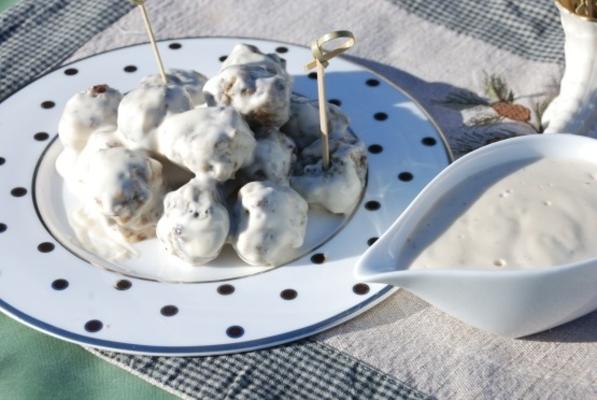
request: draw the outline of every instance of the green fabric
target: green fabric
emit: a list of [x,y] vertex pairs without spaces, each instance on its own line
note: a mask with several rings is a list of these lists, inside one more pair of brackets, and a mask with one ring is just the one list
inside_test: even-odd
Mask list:
[[98,358],[76,345],[61,341],[24,326],[0,313],[0,399],[20,400],[51,399],[91,399],[95,400],[140,399],[174,399],[172,395]]
[[2,11],[6,9],[11,6],[17,2],[17,0],[0,0],[0,11]]

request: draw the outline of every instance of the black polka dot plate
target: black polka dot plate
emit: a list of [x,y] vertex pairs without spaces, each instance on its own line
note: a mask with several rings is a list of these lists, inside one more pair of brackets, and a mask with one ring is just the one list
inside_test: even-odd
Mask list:
[[[351,117],[351,127],[369,149],[368,184],[356,212],[349,218],[339,222],[324,215],[310,215],[311,237],[321,231],[334,233],[316,240],[298,258],[286,265],[271,269],[244,266],[229,254],[207,267],[184,267],[162,254],[155,239],[138,244],[139,257],[123,263],[108,262],[80,248],[67,221],[72,202],[53,166],[61,147],[55,130],[64,104],[73,94],[95,84],[106,83],[124,92],[133,88],[143,76],[156,72],[153,57],[147,44],[114,50],[72,63],[39,78],[0,104],[0,250],[4,258],[0,266],[0,308],[8,315],[48,334],[87,346],[134,353],[170,355],[203,355],[238,352],[268,347],[305,337],[329,328],[359,314],[386,298],[394,290],[390,286],[357,282],[352,273],[357,259],[392,223],[418,193],[451,159],[442,135],[424,110],[400,89],[369,70],[345,59],[336,58],[327,70],[326,79],[328,98]],[[294,91],[315,99],[316,83],[303,69],[311,54],[307,48],[263,40],[228,38],[190,38],[163,41],[159,44],[168,67],[195,69],[210,77],[216,73],[227,52],[238,42],[252,43],[267,52],[277,52],[286,59],[289,72],[294,76]]]

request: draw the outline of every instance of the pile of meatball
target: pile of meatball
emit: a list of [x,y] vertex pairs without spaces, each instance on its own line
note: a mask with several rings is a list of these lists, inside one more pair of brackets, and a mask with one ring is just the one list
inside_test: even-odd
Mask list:
[[132,243],[157,236],[166,251],[193,265],[203,265],[216,258],[228,242],[247,264],[273,266],[284,264],[304,242],[309,206],[321,207],[335,214],[351,214],[358,203],[366,181],[367,161],[364,145],[348,130],[349,120],[333,103],[328,108],[330,155],[330,167],[323,169],[317,101],[292,93],[292,77],[287,73],[285,61],[274,54],[264,54],[252,45],[240,44],[234,47],[216,75],[210,79],[193,70],[169,70],[165,85],[159,75],[148,76],[134,89],[124,95],[107,85],[96,85],[73,96],[67,103],[59,123],[59,137],[64,147],[55,164],[70,191],[80,200],[79,223],[85,221],[84,229],[76,229],[77,235],[90,251],[104,250],[102,256],[115,260],[126,253],[99,246],[106,243]]

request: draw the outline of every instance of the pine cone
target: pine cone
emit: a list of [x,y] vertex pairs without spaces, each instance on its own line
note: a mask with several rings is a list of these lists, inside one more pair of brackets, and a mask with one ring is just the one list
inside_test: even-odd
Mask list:
[[501,101],[501,102],[492,103],[491,107],[501,116],[510,119],[523,122],[528,122],[531,116],[530,111],[527,107],[520,105]]

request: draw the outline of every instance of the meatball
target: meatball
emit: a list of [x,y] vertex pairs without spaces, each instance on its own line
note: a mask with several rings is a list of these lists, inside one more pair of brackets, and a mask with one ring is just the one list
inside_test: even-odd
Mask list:
[[242,187],[239,193],[236,207],[237,221],[238,225],[232,239],[233,246],[240,258],[251,265],[264,265],[275,266],[283,264],[294,257],[294,250],[302,246],[306,231],[308,206],[305,200],[289,186],[284,186],[266,181],[261,182],[252,182]]
[[[200,73],[194,70],[171,69],[166,73],[167,80],[169,85],[173,85],[180,86],[188,96],[193,107],[201,105],[205,103],[205,99],[203,93],[203,87],[208,78]],[[162,85],[161,75],[157,74],[146,76],[141,82],[141,85],[157,86]]]
[[302,160],[296,167],[290,179],[290,185],[311,204],[318,204],[334,214],[350,214],[357,205],[366,182],[367,158],[365,149],[362,143],[350,144],[333,139],[330,143],[330,165],[327,170],[323,168],[321,157],[321,141],[316,141],[302,152]]
[[82,150],[86,143],[91,133],[98,128],[106,126],[116,126],[117,120],[117,111],[122,98],[121,94],[118,90],[111,88],[107,85],[96,85],[84,91],[76,94],[68,100],[65,107],[59,122],[58,129],[60,140],[65,147],[77,151]]
[[158,222],[156,232],[158,238],[168,252],[194,265],[204,265],[218,256],[228,236],[230,224],[228,212],[225,206],[220,202],[218,194],[215,189],[213,182],[195,178],[177,190],[166,195],[164,202],[164,214]]
[[163,187],[162,176],[162,168],[160,163],[148,157],[143,151],[126,149],[122,147],[111,147],[97,150],[86,159],[87,172],[83,182],[85,190],[83,193],[86,209],[93,209],[106,218],[111,225],[122,232],[129,241],[141,240],[155,235],[155,226],[162,210]]
[[[279,129],[293,139],[299,149],[303,149],[321,137],[318,101],[309,99],[299,95],[293,94],[290,101],[290,117],[286,124]],[[357,142],[356,137],[349,132],[348,128],[350,121],[348,117],[335,104],[328,104],[327,111],[329,137],[332,139],[341,139],[347,142]]]
[[234,109],[221,107],[211,107],[207,108],[198,108],[169,117],[160,128],[158,134],[158,143],[159,151],[173,162],[183,166],[199,176],[205,176],[220,181],[231,179],[240,168],[252,162],[256,143],[252,132],[244,121]]
[[123,98],[118,109],[118,130],[123,141],[126,146],[133,149],[141,149],[155,151],[157,147],[156,140],[157,129],[167,116],[183,112],[192,109],[191,100],[182,86],[174,84],[164,84],[152,81],[143,84],[126,94]]
[[264,126],[281,127],[288,119],[292,79],[285,70],[284,65],[279,58],[263,54],[247,46],[236,46],[226,63],[218,74],[207,81],[204,87],[206,98],[209,105],[221,105],[234,107],[253,126]]
[[267,180],[278,183],[287,183],[291,166],[295,162],[296,158],[295,152],[296,148],[293,141],[273,127],[257,131],[257,144],[255,149],[253,162],[242,170],[245,176],[250,180]]
[[68,188],[73,194],[78,195],[85,192],[84,184],[89,176],[93,176],[89,169],[88,161],[93,154],[101,149],[123,146],[119,140],[118,140],[114,126],[104,126],[92,132],[88,137],[87,142],[81,150],[77,151],[68,147],[64,148],[57,158],[56,163],[57,172],[63,177]]
[[222,62],[221,70],[233,65],[239,65],[255,63],[271,63],[283,70],[285,70],[286,65],[285,61],[276,54],[273,53],[267,54],[262,53],[256,46],[242,43],[234,46],[232,50],[223,63]]

